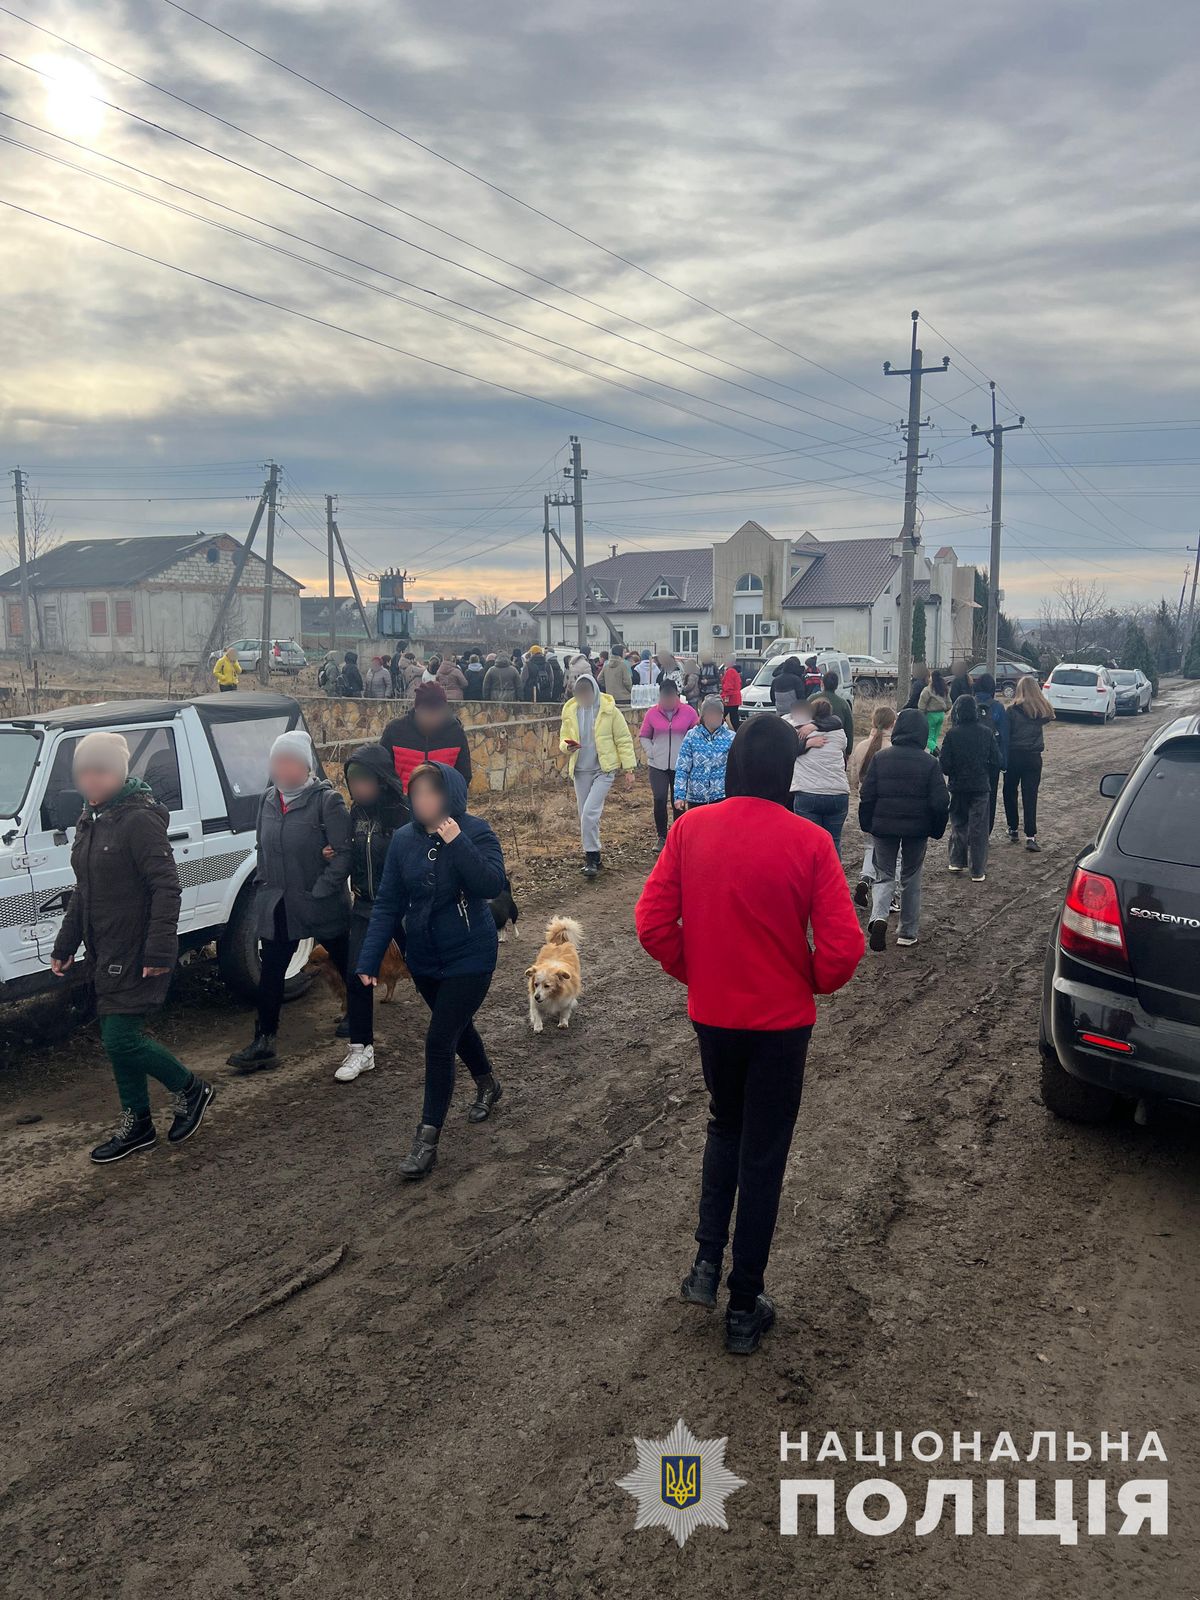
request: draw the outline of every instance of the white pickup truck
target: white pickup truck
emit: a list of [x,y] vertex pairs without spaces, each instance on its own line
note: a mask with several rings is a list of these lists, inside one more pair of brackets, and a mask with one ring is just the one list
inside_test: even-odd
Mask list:
[[[215,942],[220,975],[239,997],[252,1000],[259,976],[259,946],[254,931],[252,878],[256,859],[255,831],[260,800],[267,782],[268,753],[275,735],[304,724],[300,705],[280,693],[212,694],[185,701],[124,701],[81,706],[0,721],[0,1001],[21,999],[54,985],[49,966],[52,947],[73,885],[69,848],[83,801],[72,785],[72,753],[80,736],[98,728],[124,734],[131,752],[131,773],[143,779],[170,813],[169,832],[179,869],[182,897],[179,931],[181,952]],[[306,988],[311,941],[299,947],[284,990],[289,998]]]

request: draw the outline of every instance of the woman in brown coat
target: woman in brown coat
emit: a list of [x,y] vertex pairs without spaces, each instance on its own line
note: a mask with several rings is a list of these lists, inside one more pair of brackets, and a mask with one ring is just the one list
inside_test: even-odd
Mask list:
[[81,942],[85,950],[85,972],[95,991],[102,1040],[112,1064],[124,1115],[114,1136],[90,1152],[94,1163],[109,1163],[154,1145],[156,1133],[149,1106],[148,1076],[156,1079],[173,1094],[174,1118],[167,1138],[179,1144],[197,1130],[216,1092],[145,1032],[147,1013],[165,1002],[178,952],[177,929],[181,887],[167,831],[168,814],[141,780],[129,777],[129,749],[122,735],[95,731],[78,740],[73,759],[74,781],[84,800],[71,857],[76,883],[52,952],[51,969],[59,977],[71,969]]

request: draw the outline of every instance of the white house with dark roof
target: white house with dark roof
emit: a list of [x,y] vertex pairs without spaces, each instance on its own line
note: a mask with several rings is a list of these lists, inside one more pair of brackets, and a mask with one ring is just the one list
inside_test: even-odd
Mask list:
[[[821,540],[808,532],[798,539],[777,539],[758,523],[749,520],[726,540],[705,548],[631,551],[587,566],[589,642],[603,649],[615,635],[626,647],[728,657],[762,652],[775,637],[799,637],[815,648],[828,647],[895,660],[897,646],[900,558],[896,539]],[[943,664],[970,651],[975,569],[959,565],[954,550],[944,546],[932,557],[917,553],[915,594],[926,602],[926,656]],[[551,642],[575,643],[575,583],[572,575],[550,596]],[[545,637],[546,602],[532,608]]]
[[[49,652],[118,657],[139,663],[189,663],[199,659],[232,573],[240,542],[228,534],[69,540],[29,564],[34,646]],[[228,616],[224,642],[259,636],[267,563],[253,552],[247,560]],[[300,583],[275,566],[272,583],[272,633],[279,639],[300,638]],[[16,650],[21,644],[20,573],[16,568],[0,575],[0,649]]]

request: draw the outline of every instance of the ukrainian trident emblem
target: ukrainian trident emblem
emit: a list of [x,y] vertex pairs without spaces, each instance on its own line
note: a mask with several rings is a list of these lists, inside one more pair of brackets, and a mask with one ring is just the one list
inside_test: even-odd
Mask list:
[[681,1418],[667,1436],[660,1440],[634,1439],[638,1459],[636,1469],[617,1483],[639,1502],[635,1528],[664,1525],[680,1547],[699,1526],[728,1527],[724,1506],[726,1498],[745,1483],[725,1466],[726,1438],[704,1441],[695,1437]]

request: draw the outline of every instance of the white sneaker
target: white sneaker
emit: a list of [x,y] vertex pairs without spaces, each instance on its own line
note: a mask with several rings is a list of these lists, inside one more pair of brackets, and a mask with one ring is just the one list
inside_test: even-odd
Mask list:
[[960,874],[964,872],[965,868],[961,866],[949,865],[948,870],[951,874]]
[[915,935],[910,936],[906,935],[898,935],[896,941],[896,945],[902,948],[906,948],[914,946],[918,943],[918,937]]
[[342,1082],[352,1082],[363,1072],[375,1069],[374,1047],[350,1044],[342,1063],[335,1073],[335,1080]]
[[976,875],[972,874],[971,882],[980,883],[986,881],[986,874],[980,874]]

